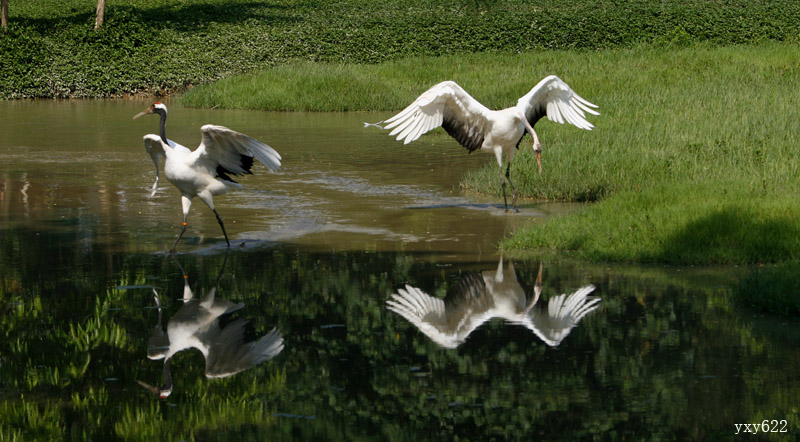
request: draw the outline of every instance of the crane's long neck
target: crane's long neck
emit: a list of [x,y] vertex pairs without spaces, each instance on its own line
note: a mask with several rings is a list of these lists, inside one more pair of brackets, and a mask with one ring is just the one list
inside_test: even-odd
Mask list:
[[166,124],[167,114],[166,112],[160,109],[155,110],[160,116],[160,137],[164,144],[169,144],[166,135],[165,128]]
[[165,359],[163,369],[163,378],[164,384],[161,388],[159,393],[161,398],[165,398],[169,396],[172,391],[172,381],[170,373],[170,364],[171,356],[167,356]]

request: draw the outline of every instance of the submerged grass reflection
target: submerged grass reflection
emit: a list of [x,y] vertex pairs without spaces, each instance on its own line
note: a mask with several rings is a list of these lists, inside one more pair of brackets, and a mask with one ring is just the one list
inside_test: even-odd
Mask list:
[[735,298],[744,305],[756,311],[783,316],[789,318],[800,319],[800,278],[800,262],[793,261],[788,263],[767,267],[759,267],[744,275],[735,291]]

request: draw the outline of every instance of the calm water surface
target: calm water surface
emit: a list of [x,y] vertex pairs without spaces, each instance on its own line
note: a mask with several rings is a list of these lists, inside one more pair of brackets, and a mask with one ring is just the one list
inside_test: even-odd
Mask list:
[[[445,135],[430,135],[406,147],[361,122],[382,120],[385,114],[274,113],[185,109],[169,102],[168,137],[192,148],[199,144],[199,127],[206,123],[222,124],[264,141],[284,155],[283,170],[272,175],[259,166],[240,181],[246,188],[215,199],[234,246],[228,251],[212,213],[196,199],[189,219],[190,227],[174,256],[165,253],[181,226],[180,194],[165,179],[150,198],[155,171],[142,146],[141,135],[157,131],[157,118],[130,119],[150,102],[122,101],[0,101],[0,333],[0,440],[576,440],[794,440],[800,436],[799,324],[758,315],[736,306],[730,292],[748,268],[603,267],[552,259],[544,263],[516,260],[497,254],[497,242],[524,222],[575,209],[564,205],[522,202],[520,214],[504,215],[499,197],[462,194],[457,184],[464,172],[494,160],[490,155],[468,155]],[[596,287],[568,322],[554,312],[570,293],[590,284]],[[737,434],[737,424],[766,421],[775,434]],[[387,309],[387,301],[403,303],[418,315]]]

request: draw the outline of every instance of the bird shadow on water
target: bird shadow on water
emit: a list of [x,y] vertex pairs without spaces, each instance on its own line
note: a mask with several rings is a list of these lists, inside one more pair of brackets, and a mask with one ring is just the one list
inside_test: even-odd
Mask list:
[[668,238],[659,252],[658,259],[665,262],[685,262],[685,257],[692,257],[693,262],[699,260],[709,263],[742,262],[769,262],[797,258],[800,245],[800,230],[794,228],[790,222],[777,215],[760,219],[758,214],[744,207],[729,206],[687,224],[685,228]]

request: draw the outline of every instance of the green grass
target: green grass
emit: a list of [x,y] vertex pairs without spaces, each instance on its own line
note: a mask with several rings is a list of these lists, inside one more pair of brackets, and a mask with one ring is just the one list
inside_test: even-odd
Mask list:
[[[779,262],[800,256],[800,232],[798,196],[798,158],[796,136],[800,131],[800,112],[792,97],[800,84],[799,47],[795,45],[770,45],[749,47],[711,48],[702,47],[665,52],[647,50],[597,56],[587,66],[588,71],[600,71],[584,96],[601,105],[602,116],[595,119],[598,128],[590,134],[552,124],[539,126],[544,145],[545,174],[539,176],[530,155],[523,156],[514,170],[522,193],[541,200],[598,201],[574,215],[527,227],[505,243],[506,248],[545,251],[572,251],[578,257],[599,261],[665,262],[670,263],[732,263]],[[465,178],[466,188],[495,192],[497,168],[488,167]]]
[[232,76],[215,83],[190,89],[180,96],[181,103],[186,106],[268,110],[313,111],[365,111],[401,109],[427,88],[446,79],[453,79],[461,84],[487,106],[499,108],[511,105],[537,81],[551,72],[543,66],[553,66],[562,57],[571,61],[562,63],[559,72],[564,78],[571,78],[578,89],[591,79],[582,77],[582,65],[594,56],[591,52],[548,51],[543,53],[507,54],[486,53],[455,55],[436,57],[409,57],[378,64],[355,64],[296,62],[278,66],[253,74]]
[[689,264],[718,264],[780,262],[800,258],[800,207],[795,196],[790,194],[768,194],[755,190],[740,189],[735,181],[715,183],[668,183],[638,191],[623,191],[595,204],[589,205],[576,213],[529,226],[503,243],[508,250],[525,250],[561,254],[567,253],[577,258],[601,262],[623,262]]
[[106,23],[99,32],[93,29],[96,0],[41,0],[10,3],[10,24],[7,32],[0,31],[0,98],[57,97],[111,97],[142,93],[168,94],[224,78],[296,61],[374,64],[408,57],[485,52],[517,53],[557,49],[593,50],[655,44],[665,47],[700,42],[722,45],[767,41],[797,41],[800,36],[800,4],[794,0],[727,0],[723,2],[671,0],[531,0],[379,0],[375,1],[333,0],[302,2],[295,0],[134,0],[106,2]]

